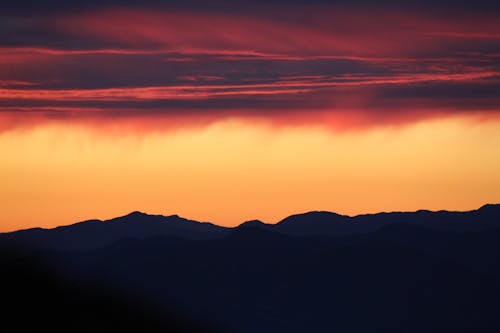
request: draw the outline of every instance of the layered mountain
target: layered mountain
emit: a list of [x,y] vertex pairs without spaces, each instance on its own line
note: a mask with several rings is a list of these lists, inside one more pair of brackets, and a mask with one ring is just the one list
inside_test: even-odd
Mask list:
[[47,249],[82,250],[102,247],[118,241],[135,238],[139,239],[158,236],[169,236],[184,239],[201,240],[221,238],[232,232],[238,232],[242,229],[257,228],[293,236],[305,236],[326,235],[341,236],[371,233],[391,225],[409,225],[436,230],[456,232],[475,232],[484,231],[500,227],[500,204],[488,204],[476,210],[461,212],[439,211],[435,212],[424,210],[413,212],[398,212],[358,215],[353,217],[334,213],[317,211],[294,215],[290,216],[275,224],[267,224],[257,220],[249,221],[232,228],[219,226],[208,222],[200,222],[183,218],[176,215],[169,216],[151,215],[139,212],[133,212],[127,215],[104,221],[98,220],[91,220],[52,229],[35,228],[8,233],[0,234],[0,244],[26,246]]
[[421,210],[414,212],[395,212],[359,215],[352,217],[329,212],[309,212],[304,214],[292,215],[279,222],[274,228],[278,231],[289,234],[301,236],[306,235],[319,235],[323,234],[338,235],[358,234],[376,231],[382,227],[393,224],[409,224],[437,230],[444,230],[460,232],[475,231],[481,231],[495,228],[500,226],[500,204],[487,204],[476,210],[462,212]]
[[85,250],[99,248],[120,241],[128,239],[139,239],[158,236],[170,236],[185,239],[208,239],[216,237],[221,237],[227,233],[229,229],[206,222],[200,222],[187,219],[174,215],[169,216],[151,215],[136,211],[126,215],[108,220],[89,220],[66,226],[59,227],[52,229],[33,228],[9,233],[0,234],[0,244],[6,244],[14,246],[31,247],[53,250]]
[[[226,333],[277,332],[452,332],[499,332],[500,325],[500,205],[486,205],[477,210],[466,212],[444,212],[385,213],[350,217],[328,212],[312,212],[291,216],[276,224],[267,224],[257,220],[248,221],[232,229],[171,216],[149,215],[137,212],[107,221],[92,220],[53,229],[32,229],[0,235],[0,264],[3,280],[8,282],[4,327],[17,332],[26,320],[11,320],[20,314],[36,319],[41,328],[56,331],[81,327],[80,318],[91,327],[128,328],[154,327],[154,331],[183,332],[194,323],[199,326],[194,330]],[[53,271],[48,276],[29,266],[25,256],[31,257],[44,271]],[[22,257],[11,257],[12,251],[2,251],[10,245],[23,249]],[[63,314],[60,321],[49,320],[55,313]],[[23,302],[19,307],[13,306],[17,299]]]

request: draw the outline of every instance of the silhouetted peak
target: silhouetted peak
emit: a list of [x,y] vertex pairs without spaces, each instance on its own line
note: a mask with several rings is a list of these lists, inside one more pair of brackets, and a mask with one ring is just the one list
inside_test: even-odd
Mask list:
[[127,217],[140,218],[150,216],[149,214],[138,211],[134,211],[122,217]]
[[143,221],[148,219],[153,216],[139,211],[133,211],[131,213],[104,221],[105,222],[132,222]]
[[420,209],[415,212],[418,214],[430,214],[434,213],[434,212],[427,209]]
[[496,210],[500,211],[500,204],[486,204],[479,208],[480,212],[482,210]]
[[165,221],[187,221],[187,220],[177,215],[171,215],[167,216],[161,215],[153,215],[138,211],[134,211],[129,214],[108,220],[109,221],[133,222],[140,221],[152,221],[156,222]]
[[268,226],[270,226],[269,225],[259,220],[249,220],[239,225],[238,228],[247,228],[251,227],[264,228]]
[[189,221],[187,219],[179,216],[180,215],[174,214],[172,215],[166,216],[166,218],[173,220],[185,221]]
[[342,215],[336,213],[325,211],[313,211],[300,214],[292,215],[277,223],[280,224],[287,223],[304,222],[347,222],[349,218],[348,216]]
[[488,216],[491,218],[500,218],[500,204],[486,204],[477,210],[477,214],[478,213],[483,216]]

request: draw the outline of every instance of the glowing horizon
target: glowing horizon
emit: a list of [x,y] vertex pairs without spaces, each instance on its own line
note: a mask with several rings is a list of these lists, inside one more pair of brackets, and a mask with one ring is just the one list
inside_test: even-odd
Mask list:
[[89,130],[86,126],[53,124],[26,130],[9,131],[0,134],[0,146],[4,161],[0,167],[3,185],[0,191],[0,199],[4,204],[2,232],[31,227],[54,227],[92,218],[107,219],[136,210],[154,214],[175,215],[232,227],[252,218],[274,223],[289,215],[314,210],[326,210],[349,215],[365,213],[426,209],[471,210],[486,204],[500,201],[500,150],[500,122],[483,122],[464,117],[455,117],[422,122],[410,125],[338,132],[316,126],[274,128],[270,125],[257,125],[239,120],[229,120],[198,128],[164,132],[117,134]]

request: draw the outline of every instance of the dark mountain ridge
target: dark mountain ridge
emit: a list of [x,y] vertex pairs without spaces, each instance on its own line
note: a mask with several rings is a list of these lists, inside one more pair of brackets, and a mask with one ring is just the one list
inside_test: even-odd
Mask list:
[[35,228],[0,234],[0,242],[23,246],[29,246],[46,249],[85,250],[102,247],[127,238],[146,238],[156,236],[173,236],[185,239],[205,239],[224,236],[227,232],[227,228],[215,225],[208,222],[200,222],[187,219],[174,215],[169,216],[151,215],[136,211],[126,215],[108,220],[89,220],[66,226],[57,227],[52,229]]
[[[53,229],[31,229],[0,235],[0,264],[3,280],[8,282],[6,319],[22,315],[37,318],[51,318],[56,311],[66,315],[61,321],[39,320],[40,329],[80,327],[79,318],[93,318],[88,324],[97,327],[146,327],[141,321],[160,327],[154,331],[183,332],[193,323],[200,323],[210,331],[228,333],[273,332],[423,332],[500,332],[500,205],[486,205],[477,210],[466,212],[429,211],[382,213],[350,217],[328,212],[315,212],[293,215],[274,225],[255,220],[230,228],[185,219],[178,216],[149,215],[137,212],[106,221],[92,220]],[[58,280],[49,288],[42,282],[48,279],[23,266],[26,260],[11,256],[20,248],[44,267],[57,273]],[[20,324],[15,320],[6,326],[15,332]],[[120,300],[106,296],[108,292],[120,296]],[[110,317],[108,303],[117,310]],[[11,264],[20,265],[18,269],[11,269]],[[12,306],[19,299],[21,306]],[[74,286],[86,287],[74,291]],[[94,299],[88,299],[87,295],[96,295]],[[22,304],[35,304],[27,308]],[[190,318],[187,322],[177,318]]]
[[242,228],[260,228],[288,235],[297,236],[329,235],[340,236],[370,233],[389,225],[402,223],[427,228],[446,231],[461,232],[483,231],[500,227],[500,204],[487,204],[476,210],[461,212],[419,210],[415,212],[397,212],[357,215],[352,217],[324,211],[316,211],[300,214],[292,215],[274,224],[267,224],[257,220],[247,221],[236,227],[225,227],[206,222],[200,222],[183,218],[176,215],[167,216],[157,215],[151,215],[136,211],[126,215],[108,220],[90,220],[51,229],[35,228],[0,234],[0,242],[23,246],[30,246],[47,249],[83,250],[101,247],[123,239],[132,238],[146,238],[156,236],[172,236],[184,239],[199,240],[221,238]]

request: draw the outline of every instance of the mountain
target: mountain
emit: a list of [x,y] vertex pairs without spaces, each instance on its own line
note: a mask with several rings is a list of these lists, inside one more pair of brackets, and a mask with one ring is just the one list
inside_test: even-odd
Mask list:
[[272,226],[271,224],[267,224],[259,220],[252,220],[244,222],[243,223],[236,227],[237,228],[241,229],[244,228],[260,228],[265,229],[272,228]]
[[500,204],[487,204],[476,210],[461,212],[440,211],[434,212],[425,210],[421,210],[414,212],[399,212],[368,214],[351,217],[328,212],[311,212],[303,214],[293,215],[282,220],[275,225],[274,229],[283,233],[300,236],[307,235],[343,235],[367,233],[375,231],[387,225],[404,223],[439,230],[444,230],[461,232],[476,231],[482,231],[495,228],[500,226]]
[[[143,320],[157,331],[184,331],[196,322],[196,330],[225,333],[276,332],[424,332],[500,332],[500,205],[486,205],[477,210],[466,212],[428,211],[385,213],[349,217],[328,212],[313,212],[291,216],[276,224],[267,224],[257,220],[248,221],[234,228],[226,228],[172,216],[149,215],[137,212],[107,221],[92,220],[49,230],[33,229],[0,235],[0,265],[3,279],[8,285],[6,318],[11,319],[20,314],[38,321],[41,330],[52,329],[55,321],[46,319],[60,312],[69,323],[60,324],[55,328],[77,327],[82,317],[91,327],[140,328]],[[51,274],[40,274],[25,265],[27,256]],[[12,331],[26,320],[22,318],[7,325]],[[8,257],[21,249],[24,257]],[[57,277],[57,282],[45,283],[49,276]],[[15,306],[16,300],[21,300],[21,306]],[[161,329],[165,325],[174,329]]]
[[302,214],[293,215],[288,217],[277,223],[274,229],[287,234],[300,236],[326,234],[345,234],[356,233],[359,229],[356,224],[352,223],[352,217],[341,215],[335,213],[322,211],[315,211]]
[[267,224],[257,220],[248,221],[234,228],[223,227],[210,223],[190,220],[174,215],[170,216],[152,215],[139,212],[133,212],[127,215],[104,221],[98,220],[91,220],[52,229],[35,228],[8,233],[0,234],[0,242],[23,247],[30,246],[43,249],[86,250],[105,246],[121,240],[132,238],[146,238],[156,236],[170,236],[186,239],[200,240],[218,238],[225,236],[232,230],[250,227],[256,227],[292,236],[334,235],[339,236],[370,233],[392,224],[409,224],[438,230],[462,232],[484,231],[500,227],[500,204],[488,204],[476,210],[464,212],[456,212],[440,211],[434,212],[422,210],[415,212],[396,212],[360,215],[352,217],[329,212],[311,212],[289,216],[276,224]]
[[[127,294],[139,294],[150,303],[166,309],[177,303],[182,312],[222,333],[277,332],[417,332],[441,331],[446,332],[487,332],[500,330],[500,278],[472,268],[456,260],[444,258],[430,249],[423,251],[399,242],[388,240],[396,230],[384,230],[371,234],[343,236],[321,236],[293,237],[256,227],[235,229],[225,237],[206,240],[191,240],[166,237],[139,239],[87,252],[62,252],[51,254],[51,262],[58,267],[73,281],[85,281]],[[433,237],[447,242],[446,232],[399,224],[402,234],[423,231],[422,241]],[[500,248],[498,241],[493,249],[497,254]]]
[[132,238],[145,238],[155,236],[171,236],[188,239],[207,239],[215,237],[221,237],[227,233],[227,229],[207,222],[199,222],[183,218],[176,215],[168,216],[146,214],[136,211],[127,215],[103,221],[99,220],[92,220],[80,222],[72,225],[59,227],[52,229],[45,229],[37,228],[18,231],[10,233],[0,234],[0,242],[23,247],[32,247],[50,250],[83,250],[99,248],[121,240]]

